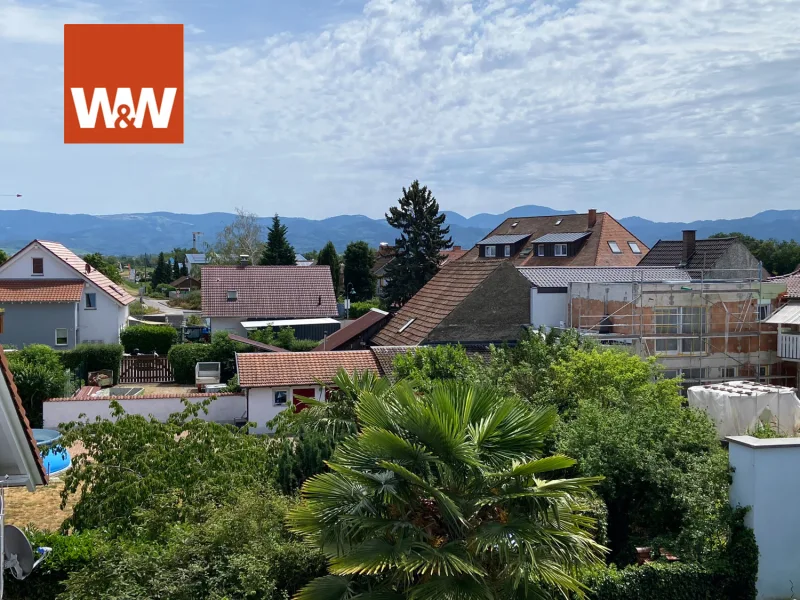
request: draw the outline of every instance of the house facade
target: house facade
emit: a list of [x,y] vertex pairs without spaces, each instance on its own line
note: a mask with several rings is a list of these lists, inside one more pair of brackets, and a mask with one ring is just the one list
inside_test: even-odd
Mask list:
[[791,274],[772,278],[768,283],[775,284],[784,284],[786,288],[784,293],[778,297],[777,309],[765,322],[778,327],[777,351],[779,359],[784,363],[784,369],[795,374],[794,380],[785,384],[800,388],[800,268]]
[[381,376],[385,374],[375,353],[370,350],[356,350],[358,351],[323,352],[245,353],[236,355],[237,369],[240,384],[245,394],[248,421],[257,423],[250,433],[269,433],[273,430],[267,424],[286,408],[302,409],[302,398],[326,400],[326,390],[341,368],[349,373],[371,371]]
[[122,286],[114,283],[62,245],[54,242],[34,240],[0,267],[0,308],[3,314],[0,318],[0,343],[20,347],[34,343],[45,344],[57,349],[69,349],[80,343],[118,343],[121,329],[126,325],[129,314],[128,305],[135,300]]
[[[338,323],[329,323],[331,319],[339,316],[330,269],[326,266],[261,266],[239,265],[235,266],[207,266],[202,268],[202,316],[208,319],[212,331],[224,331],[245,336],[248,329],[246,322],[282,322],[318,320],[323,332],[327,323],[329,334],[338,329]],[[324,337],[321,332],[318,339]]]

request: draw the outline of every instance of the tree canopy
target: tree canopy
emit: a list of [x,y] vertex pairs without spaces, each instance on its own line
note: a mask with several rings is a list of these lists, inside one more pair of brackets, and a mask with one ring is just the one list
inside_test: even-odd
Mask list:
[[403,195],[398,201],[399,206],[392,206],[386,216],[388,224],[397,229],[400,234],[396,239],[394,258],[386,268],[386,285],[383,291],[387,304],[401,306],[422,288],[438,271],[442,260],[440,252],[452,246],[452,238],[448,236],[450,226],[444,226],[446,215],[440,212],[438,203],[430,190],[415,180],[408,189],[403,188]]
[[372,271],[375,261],[375,253],[365,241],[357,241],[349,243],[344,254],[344,293],[349,295],[350,301],[358,301],[369,300],[375,296],[375,278]]
[[766,270],[774,275],[784,275],[792,272],[800,266],[800,243],[794,240],[759,239],[739,232],[732,233],[720,233],[709,236],[713,238],[728,237],[735,237],[741,240],[750,251],[763,265]]
[[555,410],[535,409],[521,400],[501,396],[491,389],[451,382],[435,386],[430,393],[420,397],[409,384],[399,383],[383,395],[361,394],[355,407],[362,432],[341,442],[329,463],[331,470],[309,479],[302,487],[303,504],[290,512],[290,527],[321,547],[330,561],[330,575],[314,580],[297,595],[299,600],[337,600],[364,592],[371,597],[432,599],[445,598],[548,598],[571,592],[581,595],[584,589],[578,578],[579,569],[602,565],[603,548],[592,539],[593,520],[586,514],[595,478],[560,479],[555,473],[571,467],[575,462],[564,456],[544,456],[544,436],[556,419]]
[[0,249],[0,265],[7,261],[9,257],[8,256],[6,252],[2,249]]
[[296,265],[295,250],[289,242],[287,235],[287,227],[280,222],[279,216],[276,213],[273,217],[272,224],[268,229],[267,239],[262,252],[259,263],[262,265]]
[[331,241],[328,241],[319,253],[317,257],[317,265],[325,265],[330,267],[334,290],[337,295],[340,288],[340,262],[339,257],[334,245]]
[[[118,284],[122,284],[122,277],[116,263],[109,260],[100,253],[91,253],[83,256],[83,260],[88,264],[106,276],[112,281]],[[1,253],[0,255],[0,265],[3,262]]]
[[261,251],[263,240],[263,227],[260,223],[257,215],[237,207],[235,220],[227,225],[218,233],[216,243],[212,250],[216,262],[220,264],[238,264],[241,255],[248,255],[251,263],[255,264]]

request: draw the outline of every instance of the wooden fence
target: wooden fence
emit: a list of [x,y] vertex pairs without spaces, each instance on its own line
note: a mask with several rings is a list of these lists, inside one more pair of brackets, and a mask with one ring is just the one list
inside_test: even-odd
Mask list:
[[170,383],[174,382],[174,377],[172,369],[166,357],[147,355],[138,355],[140,356],[123,357],[121,364],[119,382],[123,384],[164,383]]

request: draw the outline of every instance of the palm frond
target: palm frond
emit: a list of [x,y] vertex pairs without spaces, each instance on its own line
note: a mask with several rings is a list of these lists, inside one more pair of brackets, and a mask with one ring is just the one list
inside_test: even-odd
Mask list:
[[302,589],[294,596],[294,600],[350,600],[356,596],[352,586],[352,581],[350,578],[333,575],[328,575],[313,580]]

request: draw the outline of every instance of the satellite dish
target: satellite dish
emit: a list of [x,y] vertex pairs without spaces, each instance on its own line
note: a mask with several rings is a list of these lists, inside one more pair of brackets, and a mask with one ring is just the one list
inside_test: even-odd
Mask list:
[[12,575],[19,580],[26,578],[33,570],[35,563],[33,550],[28,540],[22,531],[18,528],[12,525],[5,525],[4,530],[4,568],[11,571]]

